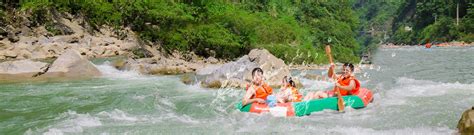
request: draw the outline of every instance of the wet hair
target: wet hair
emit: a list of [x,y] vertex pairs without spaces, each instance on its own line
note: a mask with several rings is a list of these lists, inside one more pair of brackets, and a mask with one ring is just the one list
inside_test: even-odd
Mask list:
[[289,83],[292,87],[296,87],[296,85],[294,81],[293,81],[291,77],[284,76],[283,79],[283,81]]
[[292,87],[296,87],[296,85],[294,81],[293,81],[291,77],[288,78],[288,82]]
[[344,67],[349,67],[352,73],[353,71],[354,73],[354,65],[351,63],[344,63],[343,67],[346,68]]
[[255,72],[259,72],[263,74],[263,70],[262,69],[257,67],[258,68],[254,68],[252,71],[252,77],[254,77],[255,73]]

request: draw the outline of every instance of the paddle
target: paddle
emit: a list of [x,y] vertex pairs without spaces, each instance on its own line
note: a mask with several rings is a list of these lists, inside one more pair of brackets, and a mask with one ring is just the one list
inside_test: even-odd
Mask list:
[[[344,110],[344,102],[341,95],[340,90],[337,86],[335,86],[337,98],[338,100],[337,105],[338,103],[338,108],[339,112],[343,112]],[[331,49],[329,45],[326,45],[326,46],[325,50],[327,55],[329,59],[329,62],[332,63],[333,63],[333,61],[331,53]],[[336,80],[336,84],[337,82],[339,80]],[[334,75],[333,71],[332,70],[333,75]],[[335,69],[331,69],[333,70]]]

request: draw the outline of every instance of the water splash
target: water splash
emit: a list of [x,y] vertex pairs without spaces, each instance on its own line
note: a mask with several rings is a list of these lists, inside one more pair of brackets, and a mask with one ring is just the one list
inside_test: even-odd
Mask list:
[[109,61],[107,61],[100,65],[96,65],[96,66],[103,75],[104,78],[117,79],[139,79],[144,77],[144,75],[141,75],[138,71],[128,70],[119,70],[112,66]]

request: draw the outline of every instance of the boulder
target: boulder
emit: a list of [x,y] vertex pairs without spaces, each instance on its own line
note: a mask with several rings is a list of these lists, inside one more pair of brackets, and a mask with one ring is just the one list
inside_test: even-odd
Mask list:
[[79,52],[76,51],[71,49],[72,50],[67,50],[54,61],[47,72],[42,76],[50,78],[53,77],[73,77],[71,78],[77,77],[81,78],[86,77],[91,77],[100,76],[101,74],[99,70],[88,60],[82,56],[81,56]]
[[37,62],[29,60],[20,60],[16,61],[8,61],[0,63],[0,80],[11,80],[18,79],[31,78],[40,73],[45,72],[46,69],[48,64],[43,62]]
[[205,60],[207,63],[216,64],[220,61],[219,60],[213,57],[209,57]]
[[1,41],[0,44],[0,50],[6,50],[10,48],[11,46],[9,42],[7,41]]
[[31,59],[43,59],[47,58],[47,56],[48,52],[46,50],[39,46],[38,46],[34,47],[34,48],[31,54]]
[[465,111],[463,113],[460,120],[459,121],[457,126],[459,133],[464,134],[474,134],[474,107],[472,107],[472,108]]
[[289,66],[286,65],[283,60],[278,58],[271,54],[268,50],[264,49],[252,49],[248,55],[251,61],[259,65],[259,67],[263,69],[265,78],[267,83],[272,86],[277,86],[281,84],[281,80],[282,80],[284,76],[290,76],[290,73]]
[[205,68],[197,71],[198,75],[206,77],[199,77],[201,78],[205,78],[201,81],[201,85],[205,87],[210,87],[214,88],[219,87],[243,87],[247,84],[252,80],[251,72],[254,68],[259,67],[263,69],[264,73],[263,75],[266,83],[273,87],[278,87],[281,83],[281,79],[285,76],[290,76],[290,72],[289,67],[285,64],[283,60],[279,59],[273,55],[268,51],[264,49],[252,49],[249,54],[242,57],[236,61],[225,64],[217,68],[213,67]]
[[[231,79],[232,84],[238,84],[245,85],[246,82],[250,82],[251,80],[251,70],[260,66],[250,61],[249,56],[245,55],[236,61],[228,63],[225,64],[211,72],[207,72],[210,74],[202,74],[203,72],[199,71],[201,75],[205,75],[206,76],[204,80],[202,80],[201,85],[205,87],[209,87],[213,88],[220,87],[222,86],[217,86],[217,84],[222,85],[225,81],[227,85]],[[204,69],[202,70],[206,70],[208,69]]]
[[17,59],[28,59],[32,57],[32,53],[26,50],[22,49],[23,50],[19,50],[17,54],[18,54]]
[[140,59],[130,59],[125,62],[125,64],[120,63],[121,66],[116,66],[116,68],[120,69],[131,70],[139,72],[143,74],[162,75],[173,75],[177,74],[188,73],[194,71],[194,70],[179,61],[162,58],[161,59],[149,58],[144,58]]
[[16,52],[8,50],[4,51],[3,55],[8,58],[16,58],[18,55]]

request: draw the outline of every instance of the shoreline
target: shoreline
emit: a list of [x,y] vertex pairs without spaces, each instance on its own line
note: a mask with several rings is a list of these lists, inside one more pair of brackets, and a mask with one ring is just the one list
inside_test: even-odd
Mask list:
[[[432,44],[433,46],[440,47],[474,47],[474,42],[468,43],[461,41],[462,42],[456,41],[450,41],[452,42],[447,42]],[[378,47],[381,48],[406,48],[410,47],[425,46],[421,44],[415,45],[397,44],[389,43],[385,43],[387,44],[382,44]]]

